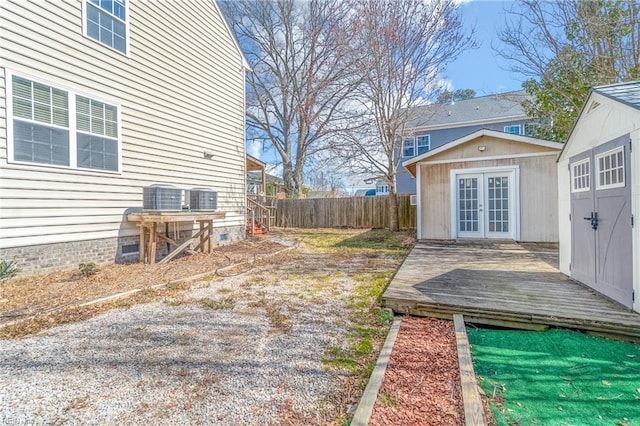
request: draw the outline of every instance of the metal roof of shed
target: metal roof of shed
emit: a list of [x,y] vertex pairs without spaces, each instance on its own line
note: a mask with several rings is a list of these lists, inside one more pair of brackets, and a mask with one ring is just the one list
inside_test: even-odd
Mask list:
[[640,81],[634,81],[598,87],[593,88],[593,91],[637,109],[640,109]]

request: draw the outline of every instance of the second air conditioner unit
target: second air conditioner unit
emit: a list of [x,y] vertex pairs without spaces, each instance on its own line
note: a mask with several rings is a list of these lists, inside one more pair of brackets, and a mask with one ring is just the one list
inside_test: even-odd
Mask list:
[[190,195],[190,200],[189,206],[191,210],[208,211],[212,211],[217,210],[217,192],[212,190],[208,188],[194,188],[189,191]]

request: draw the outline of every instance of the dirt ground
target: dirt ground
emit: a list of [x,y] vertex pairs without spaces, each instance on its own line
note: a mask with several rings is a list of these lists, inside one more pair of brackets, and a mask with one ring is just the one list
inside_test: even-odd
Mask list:
[[248,239],[240,242],[216,248],[212,254],[199,254],[181,257],[165,264],[148,265],[139,263],[129,264],[112,264],[99,267],[99,273],[84,277],[79,270],[61,271],[13,279],[0,284],[0,325],[41,313],[46,313],[66,307],[136,289],[142,289],[199,274],[211,272],[213,277],[217,270],[230,265],[254,260],[262,256],[271,254],[287,248],[283,245],[267,239]]
[[[196,281],[149,289],[115,301],[82,308],[70,307],[31,317],[13,326],[0,327],[4,359],[0,356],[0,417],[15,419],[15,423],[53,423],[60,419],[73,423],[140,424],[152,420],[156,424],[207,424],[214,418],[221,424],[344,425],[360,397],[392,320],[376,308],[378,299],[415,240],[410,233],[391,233],[381,230],[289,230],[278,237],[298,241],[296,248],[282,252],[283,246],[273,242],[249,241],[215,252],[216,260],[189,256],[163,265],[111,265],[89,278],[71,272],[11,281],[2,285],[4,299],[1,314],[25,315],[146,285],[150,286],[197,273],[212,273]],[[252,259],[271,250],[277,253],[242,267],[217,273],[218,267]]]

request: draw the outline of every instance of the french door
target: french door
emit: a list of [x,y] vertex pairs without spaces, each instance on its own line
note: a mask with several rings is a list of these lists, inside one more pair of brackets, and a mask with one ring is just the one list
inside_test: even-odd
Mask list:
[[515,181],[513,171],[493,172],[466,174],[456,174],[456,221],[457,237],[464,238],[484,238],[511,239],[515,238]]

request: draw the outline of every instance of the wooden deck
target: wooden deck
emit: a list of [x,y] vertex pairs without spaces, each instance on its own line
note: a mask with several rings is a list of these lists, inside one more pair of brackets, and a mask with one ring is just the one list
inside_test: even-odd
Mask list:
[[548,245],[520,244],[512,242],[476,242],[450,243],[422,241],[415,246],[393,279],[383,296],[384,304],[398,313],[451,319],[454,314],[463,314],[466,322],[524,329],[543,329],[550,326],[577,329],[596,334],[627,340],[640,341],[640,315],[604,298],[587,287],[573,281],[557,270],[557,248]]

